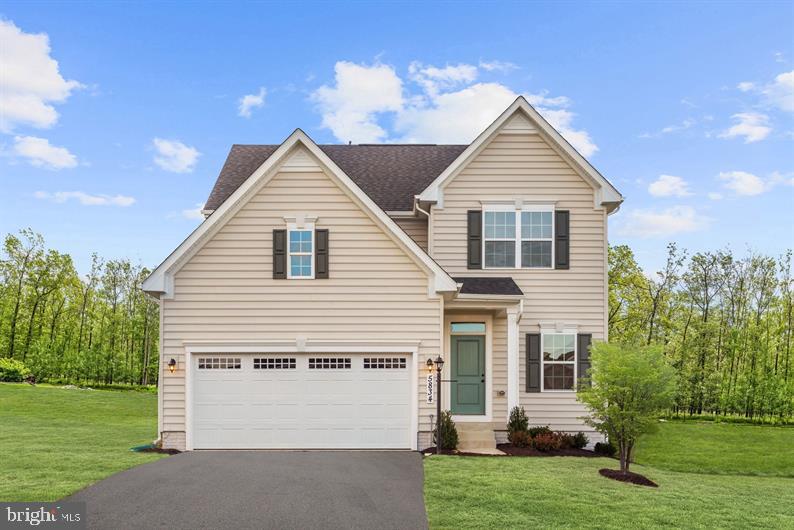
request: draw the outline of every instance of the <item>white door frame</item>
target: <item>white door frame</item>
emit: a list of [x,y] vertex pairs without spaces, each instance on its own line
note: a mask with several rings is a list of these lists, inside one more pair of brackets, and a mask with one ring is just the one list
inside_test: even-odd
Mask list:
[[[493,366],[492,362],[493,340],[493,316],[485,313],[467,313],[465,314],[446,314],[444,320],[444,338],[446,357],[442,375],[442,379],[451,380],[451,322],[485,323],[485,330],[485,380],[485,415],[453,415],[453,422],[491,422],[493,417],[492,408],[492,392]],[[451,410],[451,383],[446,383],[442,398],[442,409]],[[455,333],[455,335],[484,335],[481,333]]]
[[410,418],[411,450],[417,450],[418,424],[418,359],[419,341],[409,342],[385,342],[381,340],[367,341],[325,341],[300,339],[293,341],[248,342],[244,341],[216,342],[183,342],[185,353],[185,434],[187,451],[193,450],[193,396],[192,373],[194,369],[193,354],[222,354],[283,353],[293,354],[316,353],[396,353],[411,355],[411,404],[412,410]]

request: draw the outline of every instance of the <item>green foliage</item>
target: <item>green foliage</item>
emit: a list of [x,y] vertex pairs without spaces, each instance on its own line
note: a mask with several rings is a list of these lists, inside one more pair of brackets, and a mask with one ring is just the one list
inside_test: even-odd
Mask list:
[[543,434],[551,434],[552,432],[549,426],[535,426],[529,428],[528,431],[531,438],[535,438],[537,436]]
[[[458,442],[458,434],[452,416],[451,411],[447,410],[448,411],[442,411],[440,426],[440,449],[453,450],[457,448]],[[433,443],[438,444],[437,430],[435,428],[433,434]]]
[[605,456],[612,457],[617,453],[617,448],[609,442],[597,442],[594,447],[594,452]]
[[149,384],[157,381],[158,305],[140,290],[141,283],[148,274],[148,270],[127,260],[112,260],[105,262],[95,255],[89,273],[83,277],[78,274],[69,255],[47,248],[42,237],[26,228],[17,235],[6,235],[0,254],[0,357],[22,360],[39,381],[55,381],[66,380],[77,385]]
[[539,451],[543,452],[547,452],[559,450],[562,445],[561,436],[557,433],[552,432],[548,433],[542,433],[532,438],[532,446]]
[[527,415],[523,407],[515,406],[510,411],[507,427],[508,434],[521,431],[527,431],[529,422]]
[[641,346],[596,342],[591,346],[591,373],[592,385],[582,385],[577,393],[577,399],[587,407],[590,414],[585,421],[597,430],[607,436],[609,440],[617,446],[621,461],[621,471],[628,471],[633,448],[640,436],[653,430],[657,426],[659,413],[672,405],[676,389],[676,378],[674,369],[668,364],[660,348],[653,346]]
[[526,430],[519,430],[517,431],[513,431],[508,433],[508,441],[516,447],[530,447],[532,440],[529,434]]
[[30,371],[22,362],[12,359],[4,358],[0,358],[0,382],[22,382],[30,375]]
[[572,447],[579,449],[583,449],[589,444],[589,439],[584,432],[578,432],[573,436],[573,440]]

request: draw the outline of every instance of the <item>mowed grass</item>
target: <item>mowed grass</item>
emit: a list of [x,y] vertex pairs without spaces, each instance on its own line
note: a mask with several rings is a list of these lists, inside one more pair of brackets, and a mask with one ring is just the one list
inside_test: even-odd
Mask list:
[[794,428],[685,422],[670,422],[661,425],[658,432],[642,440],[631,470],[644,475],[660,485],[658,489],[617,482],[598,475],[599,468],[618,468],[618,463],[615,459],[559,457],[535,458],[431,456],[425,459],[425,499],[431,528],[653,528],[666,527],[689,528],[794,528]]
[[39,385],[0,383],[0,501],[54,501],[110,475],[133,466],[162,458],[160,454],[131,452],[129,447],[150,443],[156,436],[156,412],[157,396],[149,393],[75,390]]
[[465,529],[480,528],[794,528],[794,479],[784,478],[691,474],[661,470],[639,465],[632,466],[632,470],[647,476],[659,484],[659,489],[622,483],[601,477],[597,470],[603,467],[618,467],[612,459],[562,457],[532,458],[431,456],[425,459],[425,499],[431,528]]
[[659,431],[641,440],[635,455],[636,462],[662,469],[691,473],[794,477],[794,426],[777,427],[742,424],[684,421],[673,421],[660,424]]

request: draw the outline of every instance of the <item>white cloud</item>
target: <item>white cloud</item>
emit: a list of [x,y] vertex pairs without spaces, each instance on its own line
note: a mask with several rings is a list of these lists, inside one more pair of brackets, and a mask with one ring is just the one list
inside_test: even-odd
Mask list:
[[[478,76],[478,67],[464,63],[440,67],[414,62],[409,66],[408,78],[411,82],[407,88],[392,66],[377,64],[370,66],[340,61],[335,65],[335,84],[331,86],[323,85],[311,95],[322,115],[322,125],[331,130],[335,137],[342,142],[371,143],[391,140],[403,142],[438,143],[468,143],[487,127],[519,94],[499,83],[475,82]],[[550,97],[546,91],[535,94],[524,94],[528,101],[578,150],[587,157],[599,150],[588,133],[573,126],[574,113],[566,109],[570,102],[566,96]],[[379,120],[386,113],[394,120],[391,134]]]
[[648,186],[648,192],[652,195],[658,197],[682,197],[691,195],[688,183],[681,177],[670,175],[660,175],[659,178]]
[[490,72],[496,72],[507,73],[514,70],[519,69],[519,66],[511,62],[505,61],[494,60],[492,61],[479,61],[479,67],[484,70]]
[[652,133],[646,132],[639,135],[640,138],[657,138],[665,135],[684,131],[690,129],[698,122],[692,118],[687,118],[680,123],[671,125],[664,127],[658,131]]
[[31,165],[48,169],[58,170],[77,166],[77,158],[65,148],[51,145],[47,139],[29,136],[15,136],[13,150],[16,155],[26,158]]
[[203,221],[205,217],[202,213],[203,207],[203,203],[196,203],[194,208],[181,210],[183,211],[181,213],[184,218],[192,220],[198,220]]
[[194,147],[188,146],[177,140],[170,140],[158,138],[153,138],[153,145],[158,154],[154,158],[154,162],[161,168],[167,171],[178,173],[183,173],[192,172],[197,162],[200,153]]
[[737,85],[737,89],[743,92],[747,92],[751,91],[755,89],[755,83],[751,82],[741,82]]
[[777,76],[773,82],[763,87],[761,92],[766,102],[771,105],[786,112],[794,112],[794,70],[782,73]]
[[753,112],[735,113],[732,117],[737,123],[728,129],[719,134],[719,137],[726,138],[743,137],[745,143],[752,143],[760,141],[766,138],[772,130],[768,125],[768,116],[764,114]]
[[718,174],[718,179],[724,182],[724,187],[734,192],[738,195],[747,196],[752,196],[760,194],[767,190],[767,184],[759,177],[750,173],[742,171],[732,171],[728,172],[722,172]]
[[50,56],[51,49],[48,35],[25,33],[11,21],[0,19],[0,100],[0,131],[9,133],[18,125],[28,125],[40,128],[50,127],[58,121],[58,114],[52,104],[64,102],[74,90],[83,86],[77,81],[64,79],[60,73],[58,62]]
[[257,108],[261,108],[264,104],[267,91],[265,87],[260,87],[258,93],[246,95],[239,99],[238,115],[246,118],[250,118],[252,109]]
[[618,231],[621,235],[645,238],[656,237],[666,237],[678,234],[699,231],[707,228],[712,220],[697,213],[695,209],[689,206],[675,206],[661,211],[640,209],[628,211],[619,227]]
[[709,199],[716,201],[721,200],[724,198],[723,194],[722,194],[718,192],[710,192],[707,194]]
[[399,111],[403,106],[402,81],[391,66],[380,64],[369,66],[340,61],[335,64],[335,86],[323,85],[312,94],[312,99],[317,105],[323,117],[322,122],[323,127],[330,129],[336,138],[342,142],[367,143],[375,143],[385,140],[389,134],[377,122],[378,114]]
[[90,194],[80,191],[61,191],[52,193],[43,191],[38,191],[33,194],[37,199],[47,200],[57,203],[64,203],[70,200],[76,200],[81,204],[87,206],[114,206],[127,207],[135,203],[135,198],[129,196],[119,195],[112,196],[101,194]]

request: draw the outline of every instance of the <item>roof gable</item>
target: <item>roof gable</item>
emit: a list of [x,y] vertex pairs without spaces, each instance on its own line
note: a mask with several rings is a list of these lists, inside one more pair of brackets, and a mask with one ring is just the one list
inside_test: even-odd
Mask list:
[[248,200],[278,172],[289,169],[284,167],[305,162],[308,158],[294,155],[297,149],[305,148],[311,156],[308,160],[313,164],[317,163],[354,201],[368,215],[428,274],[430,279],[429,292],[457,292],[456,282],[437,264],[368,196],[349,178],[341,168],[302,131],[298,129],[269,155],[265,161],[251,173],[249,177],[233,191],[229,197],[161,263],[143,283],[142,290],[168,298],[173,295],[173,276],[189,258],[195,254]]
[[493,137],[500,133],[507,134],[541,134],[550,146],[568,161],[572,166],[595,190],[595,202],[597,207],[606,207],[609,212],[615,211],[623,201],[623,197],[613,185],[604,177],[555,130],[523,97],[519,97],[451,163],[433,182],[418,195],[419,201],[434,202],[443,208],[443,188],[470,162],[477,156]]

